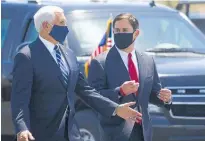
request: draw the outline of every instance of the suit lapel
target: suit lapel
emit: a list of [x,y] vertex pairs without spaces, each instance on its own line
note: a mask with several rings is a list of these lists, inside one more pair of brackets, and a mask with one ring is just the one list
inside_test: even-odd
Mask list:
[[[118,86],[122,84],[126,81],[130,81],[131,80],[129,74],[129,73],[121,57],[119,52],[118,51],[116,47],[114,47],[110,50],[109,54],[110,54],[108,58],[110,63],[109,64],[111,65],[107,67],[109,68],[113,68],[113,64],[115,69],[110,70],[115,72],[112,72],[113,76],[116,76],[113,78],[117,81],[115,82],[117,86]],[[122,102],[129,102],[135,99],[136,99],[136,95],[134,94],[127,96],[122,99]],[[117,74],[116,72],[117,69]]]
[[[69,72],[68,77],[69,77],[68,80],[70,80],[71,75],[72,77],[72,72],[71,67],[73,67],[69,65],[71,65],[71,63],[68,57],[68,54],[62,45],[60,45],[60,49],[62,53],[62,55],[64,58],[66,62],[66,64],[68,67]],[[69,85],[70,81],[68,81],[68,85]],[[67,87],[68,87],[69,86],[67,86]]]
[[69,70],[69,78],[68,87],[67,85],[68,89],[71,85],[70,81],[72,80],[74,83],[74,80],[73,80],[76,74],[75,74],[77,70],[78,72],[78,67],[74,57],[76,57],[72,54],[74,53],[70,50],[65,48],[64,46],[60,45],[60,47],[63,57],[64,57]]
[[113,51],[112,51],[113,53],[112,58],[109,60],[113,60],[113,63],[111,64],[116,64],[115,66],[115,70],[118,70],[118,73],[122,75],[121,76],[119,79],[122,79],[119,81],[124,83],[125,81],[129,81],[130,79],[129,73],[120,55],[116,48],[117,47],[113,47]]
[[74,103],[75,95],[72,93],[75,91],[75,87],[77,83],[79,74],[79,68],[77,62],[76,57],[70,49],[63,46],[60,46],[60,47],[62,54],[65,59],[67,65],[69,69],[69,81],[67,87],[67,97],[70,109],[74,109]]
[[[123,61],[119,53],[116,48],[117,47],[113,47],[110,53],[112,54],[111,57],[110,61],[114,61],[113,62],[112,64],[116,64],[115,66],[115,70],[118,70],[118,73],[121,74],[121,77],[117,79],[119,80],[120,78],[120,82],[123,83],[126,81],[130,81],[130,78],[129,73],[126,67],[125,66]],[[139,73],[139,84],[140,82],[139,89],[139,93],[138,91],[139,97],[141,97],[143,88],[144,86],[144,82],[146,75],[147,71],[146,66],[146,62],[145,62],[143,54],[136,51],[136,55]]]
[[143,54],[140,53],[136,51],[137,63],[138,63],[139,77],[139,85],[140,83],[139,88],[139,94],[138,92],[139,96],[140,97],[141,97],[143,88],[144,86],[144,82],[146,75],[146,70],[147,72],[146,66],[144,61],[145,61],[143,58]]
[[[72,68],[72,62],[70,58],[69,60],[70,52],[66,51],[65,47],[61,45],[60,44],[60,49],[64,58],[65,58],[66,63],[68,67],[69,71],[70,72]],[[69,75],[70,75],[70,74],[69,73]]]
[[40,49],[39,53],[43,54],[40,56],[44,57],[44,61],[46,62],[50,62],[51,65],[46,66],[49,67],[49,70],[52,70],[55,76],[56,74],[62,84],[65,89],[66,87],[64,81],[64,79],[62,75],[62,73],[58,65],[51,54],[50,53],[46,47],[39,38],[37,38],[36,43],[37,43],[36,46],[37,47]]

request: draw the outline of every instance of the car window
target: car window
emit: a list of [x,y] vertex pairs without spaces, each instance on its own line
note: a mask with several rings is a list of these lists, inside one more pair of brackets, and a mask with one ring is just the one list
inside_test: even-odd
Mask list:
[[[205,44],[201,35],[196,32],[194,28],[187,22],[181,18],[178,18],[178,16],[169,16],[171,17],[160,16],[156,15],[156,16],[141,15],[140,17],[139,15],[135,17],[137,17],[139,21],[139,25],[140,33],[139,37],[136,39],[135,46],[138,50],[143,51],[144,51],[149,48],[153,48],[158,47],[161,45],[168,44],[175,47],[184,48],[204,48]],[[82,49],[82,55],[87,54],[89,50],[90,54],[98,45],[102,37],[105,32],[106,27],[106,23],[109,17],[105,18],[101,17],[93,18],[86,18],[86,16],[82,17],[84,18],[74,18],[74,20],[72,20],[72,29],[73,29]]]
[[204,42],[199,39],[196,35],[197,35],[190,26],[186,26],[188,24],[181,20],[177,19],[173,17],[148,17],[144,17],[139,19],[140,27],[141,32],[137,40],[135,45],[143,51],[143,50],[160,46],[162,44],[169,44],[180,47],[181,48],[203,48],[204,46]]
[[203,19],[192,19],[192,21],[205,35],[205,18]]
[[81,46],[83,49],[87,49],[91,47],[91,46],[96,47],[98,47],[97,46],[101,40],[106,30],[106,19],[91,19],[93,20],[87,19],[89,20],[83,20],[83,24],[81,20],[77,21],[73,21],[72,25],[73,25],[72,27],[74,30],[77,37],[80,42]]
[[34,41],[37,37],[38,36],[38,32],[36,30],[34,25],[34,21],[32,20],[29,25],[25,38],[24,42],[30,42]]
[[4,45],[4,44],[8,30],[9,25],[11,20],[9,19],[1,19],[1,47],[5,46]]
[[[139,21],[140,34],[135,43],[135,47],[140,51],[144,51],[149,48],[161,47],[161,45],[168,44],[172,45],[176,47],[185,48],[202,48],[205,46],[203,41],[198,37],[200,36],[186,21],[181,19],[174,16],[169,17],[159,16],[149,16],[137,16]],[[79,55],[91,54],[96,47],[97,47],[101,40],[104,34],[106,29],[107,21],[109,17],[105,17],[87,18],[86,16],[82,18],[74,18],[69,26],[74,32],[75,37],[77,38],[77,42],[79,42],[81,50],[78,54]],[[38,35],[38,34],[34,26],[34,22],[32,20],[26,34],[25,41],[34,41]],[[114,44],[114,39],[112,43]]]

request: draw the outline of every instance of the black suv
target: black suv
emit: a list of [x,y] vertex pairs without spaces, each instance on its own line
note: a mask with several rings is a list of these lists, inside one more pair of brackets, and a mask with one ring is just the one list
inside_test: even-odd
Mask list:
[[[150,55],[154,56],[161,81],[163,86],[172,90],[173,94],[173,104],[171,112],[153,105],[149,105],[150,114],[151,114],[154,132],[154,141],[179,140],[184,140],[205,141],[205,37],[192,23],[185,15],[177,11],[161,5],[156,5],[153,3],[129,3],[115,4],[105,3],[101,4],[97,3],[82,3],[78,4],[66,2],[46,3],[39,4],[33,3],[16,3],[2,2],[2,17],[1,21],[2,25],[1,30],[2,36],[1,40],[2,60],[2,130],[3,141],[5,136],[14,134],[11,121],[10,104],[10,92],[12,80],[11,72],[13,65],[13,59],[18,48],[24,46],[27,42],[31,42],[38,36],[33,24],[33,15],[38,9],[44,5],[57,5],[63,8],[68,22],[69,33],[65,44],[72,49],[77,56],[82,71],[84,71],[84,64],[87,60],[92,52],[98,45],[106,29],[106,22],[111,15],[115,16],[120,13],[127,12],[134,14],[138,18],[141,32],[139,37],[136,41],[136,46],[137,50],[144,52]],[[99,122],[94,111],[77,99],[76,104],[76,117],[83,137],[85,141],[99,141],[99,137],[98,126]]]

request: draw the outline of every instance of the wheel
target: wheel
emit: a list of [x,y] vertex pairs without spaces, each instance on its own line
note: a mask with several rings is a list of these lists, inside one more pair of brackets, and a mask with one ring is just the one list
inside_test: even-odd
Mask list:
[[80,128],[80,130],[83,141],[96,141],[96,140],[93,134],[88,130],[84,128]]
[[100,140],[99,127],[99,121],[96,114],[90,109],[85,109],[87,110],[83,110],[76,113],[75,118],[80,129],[81,134],[83,141],[98,141]]

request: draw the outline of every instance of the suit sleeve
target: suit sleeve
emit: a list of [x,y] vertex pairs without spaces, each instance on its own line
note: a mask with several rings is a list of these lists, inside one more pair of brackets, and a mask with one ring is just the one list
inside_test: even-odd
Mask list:
[[25,130],[29,130],[30,126],[29,109],[29,105],[31,94],[32,85],[33,79],[33,71],[31,61],[27,56],[21,53],[18,53],[15,58],[14,62],[13,75],[12,87],[11,100],[12,119],[14,124],[16,133],[18,133]]
[[88,80],[89,84],[93,87],[100,92],[101,95],[108,98],[117,103],[119,103],[120,89],[120,87],[115,87],[117,88],[111,89],[107,88],[107,83],[106,76],[103,66],[95,59],[94,58],[91,62],[89,69]]
[[75,89],[76,94],[78,95],[80,99],[90,106],[92,108],[101,114],[102,116],[111,117],[113,114],[118,105],[118,104],[105,97],[101,96],[96,90],[88,85],[88,83],[84,77],[82,73],[79,73],[78,79],[77,82]]
[[150,103],[154,104],[158,106],[163,106],[169,110],[170,109],[170,105],[172,104],[166,104],[158,98],[158,95],[162,87],[161,84],[157,71],[156,66],[153,58],[154,68],[154,73],[152,89],[150,97]]

